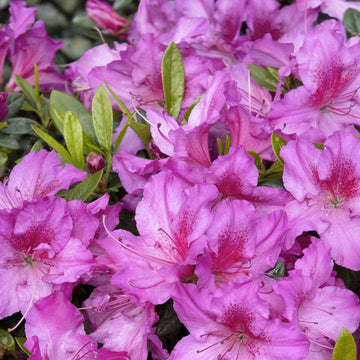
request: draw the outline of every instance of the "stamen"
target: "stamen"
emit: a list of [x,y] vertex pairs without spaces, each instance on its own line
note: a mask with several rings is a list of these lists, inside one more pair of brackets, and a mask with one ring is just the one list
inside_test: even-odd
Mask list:
[[[88,342],[81,347],[75,354],[72,358],[71,360],[81,359],[84,355],[83,354],[80,358],[78,357],[81,351],[89,345],[92,347],[94,346],[94,341],[90,341]],[[85,353],[87,354],[90,352],[88,351]],[[91,350],[94,351],[96,350]]]
[[104,39],[104,38],[100,30],[100,29],[95,26],[92,28],[97,31],[103,44],[106,45],[108,45]]
[[152,261],[162,264],[160,265],[170,266],[174,265],[174,262],[169,261],[149,255],[142,253],[139,252],[129,247],[129,245],[122,243],[121,239],[117,239],[111,234],[106,225],[105,222],[106,215],[103,215],[103,225],[107,234],[108,234],[111,239],[112,239],[119,245],[130,252],[136,255],[146,259],[150,261]]

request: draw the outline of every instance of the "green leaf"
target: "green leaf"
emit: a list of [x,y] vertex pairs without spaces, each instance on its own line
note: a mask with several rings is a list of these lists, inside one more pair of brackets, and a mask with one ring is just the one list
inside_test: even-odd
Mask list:
[[31,106],[35,109],[37,109],[37,103],[36,99],[35,92],[34,88],[32,87],[28,81],[16,74],[15,75],[15,79],[16,83],[20,88],[25,96],[26,99]]
[[17,118],[11,118],[7,120],[7,127],[6,127],[0,131],[3,133],[17,135],[21,135],[30,133],[32,130],[31,125],[37,125],[38,123],[32,119],[20,117],[15,117]]
[[32,128],[39,137],[47,143],[50,147],[54,149],[61,158],[67,162],[73,164],[72,158],[71,157],[69,153],[62,145],[49,135],[45,132],[39,128],[35,126],[32,126]]
[[84,156],[83,151],[83,133],[81,125],[79,119],[75,114],[68,110],[65,114],[64,125],[64,137],[67,148],[71,156],[76,167],[80,169],[84,168],[85,164]]
[[274,267],[270,270],[265,273],[269,275],[268,276],[273,278],[276,280],[280,279],[280,278],[285,276],[286,270],[286,268],[284,262],[277,262]]
[[332,360],[356,360],[356,346],[355,341],[352,335],[349,331],[344,328],[342,328],[341,332],[336,342],[333,352],[332,356]]
[[164,93],[166,109],[169,115],[174,116],[172,117],[177,118],[180,112],[184,92],[185,78],[183,62],[181,54],[177,46],[174,42],[171,42],[164,54],[162,61],[161,74],[162,72],[162,81]]
[[36,102],[38,106],[36,107],[40,108],[41,98],[39,88],[39,79],[38,68],[36,64],[34,64],[34,93]]
[[287,144],[277,133],[273,132],[271,136],[271,142],[274,153],[275,154],[277,159],[283,164],[283,161],[280,156],[280,151],[282,147],[283,146]]
[[249,155],[250,155],[254,158],[255,164],[259,171],[265,171],[265,167],[262,160],[258,154],[254,152],[250,151],[247,151]]
[[19,93],[14,93],[10,95],[9,95],[7,99],[8,109],[9,110],[6,119],[14,117],[20,110],[23,104],[25,98],[23,94]]
[[15,138],[10,136],[11,135],[0,134],[0,147],[1,147],[12,150],[17,150],[20,148],[20,144],[19,143]]
[[8,155],[4,152],[1,152],[0,150],[0,166],[4,165],[8,159]]
[[274,92],[276,91],[279,80],[278,76],[273,74],[275,72],[264,69],[263,68],[256,65],[249,64],[248,66],[250,69],[250,76],[257,82],[259,86],[265,87],[268,91]]
[[108,152],[110,152],[112,146],[113,124],[113,113],[111,101],[104,87],[101,84],[94,95],[92,102],[92,114],[94,130],[98,140],[101,147]]
[[95,190],[101,179],[103,174],[103,170],[100,170],[100,171],[88,177],[82,182],[77,185],[73,188],[69,190],[65,196],[66,201],[76,200],[74,199],[85,201],[93,192]]
[[2,329],[0,329],[0,344],[10,351],[14,351],[16,347],[15,341],[11,334],[8,332]]
[[343,23],[346,29],[349,36],[360,35],[360,12],[352,8],[349,8],[345,13]]
[[[65,113],[62,111],[58,109],[53,109],[53,114],[52,119],[54,124],[61,134],[63,134],[64,131],[63,126],[64,128],[65,117]],[[70,111],[69,109],[68,111]]]
[[15,337],[15,340],[17,344],[22,351],[29,356],[33,355],[30,353],[32,352],[30,352],[24,347],[24,343],[25,343],[27,339],[23,337]]
[[[50,112],[51,116],[57,127],[59,123],[54,120],[56,118],[56,114],[53,110],[59,110],[64,113],[67,111],[73,112],[79,119],[83,129],[84,133],[94,138],[95,135],[92,122],[92,118],[90,114],[86,108],[79,101],[68,94],[53,90],[50,96]],[[58,130],[62,133],[64,128],[60,125]]]
[[127,117],[129,120],[132,116],[132,115],[125,105],[120,99],[109,86],[105,81],[105,84],[110,93],[114,99],[116,103],[119,107],[120,109]]
[[129,122],[129,125],[139,137],[143,142],[146,147],[148,147],[148,145],[151,139],[150,125],[148,124],[140,124],[135,121],[132,118]]
[[206,93],[204,93],[200,95],[190,106],[186,111],[184,115],[184,118],[187,122],[188,120],[188,119],[193,109],[199,102],[204,95]]
[[6,128],[7,127],[7,123],[5,122],[1,122],[0,125],[0,130]]
[[43,150],[43,148],[42,144],[40,140],[36,141],[35,143],[30,150],[30,152],[32,151],[39,152],[42,148]]

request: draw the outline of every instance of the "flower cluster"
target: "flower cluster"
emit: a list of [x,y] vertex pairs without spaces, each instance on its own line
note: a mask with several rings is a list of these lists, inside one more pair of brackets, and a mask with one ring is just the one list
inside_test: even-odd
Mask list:
[[[34,9],[26,8],[24,2],[10,1],[10,23],[0,28],[0,67],[7,56],[14,68],[6,90],[19,91],[14,79],[15,73],[44,91],[66,88],[81,96],[75,108],[56,107],[54,91],[50,96],[50,115],[68,150],[34,126],[37,134],[57,151],[42,150],[27,153],[0,185],[0,278],[6,289],[0,297],[0,319],[22,312],[22,318],[12,331],[25,319],[26,348],[31,354],[29,359],[94,359],[147,360],[150,352],[153,360],[212,359],[224,360],[253,359],[330,360],[343,327],[354,334],[360,323],[360,306],[357,294],[348,289],[336,270],[360,271],[360,106],[357,95],[360,84],[360,44],[357,38],[347,36],[343,21],[347,8],[360,9],[359,2],[298,0],[287,6],[275,0],[174,0],[142,0],[131,23],[117,14],[107,2],[87,0],[88,15],[109,33],[128,41],[94,47],[67,68],[63,76],[55,71],[52,62],[59,44],[48,38],[40,21],[34,23]],[[189,334],[179,339],[173,348],[164,347],[158,336],[159,305],[169,302]],[[71,301],[78,288],[85,285],[92,290],[78,308]],[[136,229],[130,232],[119,216],[133,213]],[[0,117],[7,119],[7,94],[2,94]],[[120,126],[113,131],[112,115],[120,112]],[[99,173],[99,178],[87,196],[83,193]],[[93,116],[90,128],[85,126],[90,110]],[[332,17],[320,23],[319,13]]]

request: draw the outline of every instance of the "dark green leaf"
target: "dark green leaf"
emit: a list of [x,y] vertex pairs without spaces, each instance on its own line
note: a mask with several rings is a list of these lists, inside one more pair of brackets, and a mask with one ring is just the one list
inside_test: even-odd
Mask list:
[[17,150],[21,147],[20,146],[17,140],[9,135],[5,134],[0,134],[0,147],[1,147],[12,150]]
[[273,132],[271,136],[271,142],[274,153],[275,154],[277,159],[283,164],[283,161],[280,156],[280,151],[283,146],[287,144],[277,133]]
[[65,199],[68,201],[74,200],[76,199],[84,201],[91,195],[96,188],[101,179],[103,174],[103,170],[100,171],[88,177],[82,182],[78,184],[73,188],[69,190],[65,196]]
[[15,74],[15,79],[16,83],[20,88],[25,96],[26,99],[29,103],[34,109],[37,109],[37,104],[36,100],[35,91],[33,87],[31,86],[29,82],[18,75]]
[[[92,118],[90,114],[86,108],[79,101],[68,94],[53,90],[50,96],[50,112],[52,120],[56,117],[54,110],[59,110],[63,112],[70,111],[74,113],[79,119],[84,133],[94,138],[95,135],[92,122]],[[62,127],[58,129],[62,133]]]
[[31,356],[31,353],[24,347],[24,343],[25,343],[27,339],[23,337],[15,337],[15,340],[17,344],[22,351],[29,356]]
[[164,54],[162,61],[162,66],[161,70],[162,76],[162,81],[164,93],[166,109],[169,115],[174,116],[172,117],[177,118],[180,112],[184,91],[185,79],[183,62],[181,54],[177,46],[174,42],[171,42]]
[[113,113],[111,101],[104,87],[100,85],[97,90],[93,98],[92,103],[92,114],[94,130],[100,145],[108,152],[110,152],[112,146],[113,124]]
[[271,72],[256,65],[255,65],[249,64],[251,65],[248,65],[250,69],[250,76],[257,82],[259,86],[265,87],[268,91],[274,92],[276,91],[278,82],[279,82],[279,78],[272,73],[274,72]]
[[55,150],[62,159],[69,163],[73,164],[72,158],[71,157],[69,153],[62,145],[49,135],[45,132],[39,128],[35,126],[32,126],[32,128],[39,137],[46,142],[49,146]]
[[31,125],[37,125],[37,122],[31,119],[19,117],[15,118],[11,118],[7,120],[7,127],[1,130],[2,133],[17,135],[27,134],[31,132],[32,130]]
[[286,269],[285,266],[284,262],[277,262],[274,267],[270,270],[266,272],[267,275],[275,279],[276,280],[280,279],[280,278],[285,276]]
[[83,135],[82,128],[80,122],[78,118],[75,114],[68,110],[65,114],[64,125],[64,137],[67,148],[72,158],[74,163],[77,168],[82,169],[85,165],[83,150]]
[[2,329],[0,329],[0,344],[10,351],[14,351],[16,347],[15,341],[11,334],[8,332]]
[[342,328],[341,332],[336,342],[333,352],[332,356],[332,360],[356,360],[356,346],[355,341],[352,335],[349,331],[344,328]]
[[352,8],[349,8],[345,13],[343,23],[346,29],[349,36],[358,35],[356,36],[360,35],[360,12]]
[[25,98],[23,94],[19,93],[14,93],[10,95],[9,95],[7,99],[8,109],[9,109],[8,113],[7,118],[11,118],[15,116],[20,110],[23,104]]

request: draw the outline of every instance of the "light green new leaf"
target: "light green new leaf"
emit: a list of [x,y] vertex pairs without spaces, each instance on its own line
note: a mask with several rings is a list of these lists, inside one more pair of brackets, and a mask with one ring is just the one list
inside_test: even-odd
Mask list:
[[247,153],[253,157],[254,159],[255,164],[259,171],[265,171],[265,167],[263,162],[260,156],[256,153],[251,151],[247,151]]
[[200,95],[190,106],[186,111],[184,115],[185,122],[186,121],[188,121],[188,119],[193,109],[199,102],[204,95],[206,93],[204,93]]
[[148,147],[148,145],[151,139],[150,125],[148,124],[140,124],[132,119],[129,121],[129,125],[139,137],[143,142],[146,147]]
[[64,125],[64,137],[67,148],[73,160],[73,161],[77,168],[82,169],[84,168],[85,164],[84,156],[83,151],[84,151],[83,146],[83,133],[81,125],[79,119],[75,114],[70,111],[65,112]]
[[280,156],[280,151],[283,146],[287,144],[277,133],[273,132],[271,136],[271,142],[274,153],[275,154],[277,159],[283,164],[283,161]]
[[57,120],[56,114],[54,110],[59,110],[64,113],[67,111],[73,112],[79,119],[83,129],[84,133],[94,138],[95,135],[92,122],[92,118],[90,114],[86,108],[76,99],[68,94],[53,90],[50,95],[50,111],[51,117],[59,131],[63,134],[63,126]]
[[185,78],[183,62],[181,54],[177,46],[174,42],[171,42],[164,54],[162,61],[162,69],[161,67],[163,89],[164,93],[166,109],[169,115],[174,116],[172,117],[177,118],[180,112],[184,92]]
[[349,331],[344,328],[342,328],[341,332],[336,342],[333,352],[332,356],[332,360],[356,360],[356,346],[355,341],[352,335]]
[[26,99],[31,106],[35,109],[37,109],[37,103],[36,99],[35,92],[34,88],[32,87],[28,81],[18,75],[15,74],[15,79],[16,83],[20,88],[25,96]]
[[110,152],[112,146],[113,124],[113,113],[111,101],[104,87],[100,85],[97,90],[93,98],[92,103],[92,114],[94,130],[97,137],[98,141],[101,146],[105,151]]
[[69,153],[62,145],[49,135],[45,132],[39,128],[35,126],[32,126],[32,128],[39,137],[47,143],[50,147],[54,149],[61,158],[67,162],[75,165]]
[[8,159],[8,155],[4,152],[0,151],[0,166],[4,165]]
[[88,177],[82,182],[80,183],[70,190],[69,190],[65,196],[66,201],[77,200],[75,199],[85,201],[93,192],[96,188],[101,179],[103,174],[103,170],[100,170],[100,171]]

